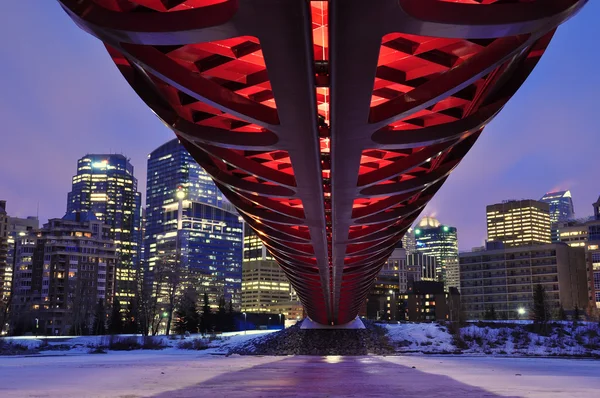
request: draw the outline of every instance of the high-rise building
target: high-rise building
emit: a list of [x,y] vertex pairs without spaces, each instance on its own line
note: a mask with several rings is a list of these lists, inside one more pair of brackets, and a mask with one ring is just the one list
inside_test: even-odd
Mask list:
[[[111,305],[114,295],[115,265],[116,261],[115,246],[111,231],[112,227],[98,220],[92,212],[67,213],[62,219],[51,219],[41,230],[20,234],[17,238],[17,247],[14,296],[11,307],[11,331],[18,334],[35,331],[40,334],[53,335],[90,333],[95,311],[100,300],[106,305]],[[35,324],[38,330],[32,330]]]
[[437,268],[436,257],[422,254],[423,253],[414,253],[406,256],[406,264],[408,275],[415,275],[415,277],[412,281],[409,277],[407,288],[407,290],[411,282],[422,280],[427,281],[437,281]]
[[570,190],[565,191],[559,191],[546,193],[540,200],[540,202],[548,203],[550,208],[551,234],[552,242],[561,242],[559,237],[560,233],[558,226],[559,222],[564,222],[574,218],[574,209]]
[[530,200],[511,200],[500,203],[486,206],[487,216],[487,234],[489,242],[499,241],[503,243],[505,248],[535,244],[540,244],[551,243],[551,226],[549,210],[549,205],[540,201]]
[[[9,266],[8,259],[9,244],[8,243],[8,216],[6,210],[6,201],[2,200],[0,202],[0,317],[1,317],[10,293],[12,266]],[[1,330],[4,325],[0,325],[0,332]]]
[[[7,238],[7,248],[6,265],[3,274],[0,270],[0,290],[2,290],[0,299],[4,306],[4,311],[2,308],[2,304],[0,304],[0,332],[5,325],[8,314],[10,300],[8,300],[13,289],[13,275],[15,264],[16,256],[15,256],[17,248],[16,244],[19,238],[26,235],[39,228],[39,222],[37,217],[17,218],[19,217],[8,217]],[[0,235],[2,234],[1,230]]]
[[257,260],[269,260],[274,261],[274,259],[267,249],[258,235],[255,231],[246,224],[244,224],[244,237],[243,260],[245,262]]
[[12,266],[14,259],[14,249],[15,239],[19,234],[23,234],[39,229],[39,219],[35,216],[29,216],[26,218],[12,217],[8,216],[8,241],[9,245],[8,256],[7,255],[9,267]]
[[[160,146],[148,156],[148,163],[144,249],[146,279],[148,283],[157,283],[161,278],[160,274],[166,269],[169,273],[174,269],[186,275],[187,281],[195,287],[199,294],[208,293],[211,307],[216,308],[221,297],[232,304],[234,309],[239,310],[241,306],[242,253],[243,241],[242,221],[232,205],[224,199],[212,180],[190,155],[176,138]],[[159,296],[158,301],[164,305],[170,300]]]
[[588,291],[588,274],[584,248],[574,248],[562,243],[555,244],[534,245],[460,254],[460,269],[461,297],[468,319],[482,319],[486,311],[493,307],[501,319],[518,319],[531,309],[533,302],[533,293],[535,285],[540,284],[544,287],[552,311],[557,312],[560,305],[567,311],[572,311],[576,305],[583,311],[591,303]]
[[277,263],[268,251],[255,232],[245,223],[244,236],[244,258],[242,268],[242,312],[253,313],[261,313],[282,314],[287,321],[294,322],[302,317],[303,313],[302,307],[295,294],[288,279],[283,270]]
[[409,229],[402,238],[401,243],[402,241],[402,246],[405,250],[406,251],[406,255],[410,255],[414,253],[416,253],[416,241],[414,232],[413,228],[409,228]]
[[115,242],[117,259],[116,270],[116,288],[115,295],[123,306],[128,305],[136,295],[137,272],[139,268],[139,258],[141,246],[141,196],[137,189],[137,180],[134,176],[134,167],[125,156],[118,154],[89,154],[78,160],[77,174],[72,178],[72,191],[68,194],[67,213],[78,213],[92,212],[98,220],[110,226],[110,231]]
[[551,223],[556,223],[562,221],[566,221],[574,218],[574,208],[571,193],[568,189],[565,191],[559,191],[546,193],[540,200],[540,202],[548,203],[549,207],[550,219]]
[[559,237],[560,241],[567,244],[572,247],[579,247],[586,249],[589,270],[590,274],[589,279],[589,293],[592,301],[595,303],[596,307],[600,309],[600,219],[593,218],[586,220],[572,220],[558,223]]
[[425,217],[419,223],[414,231],[416,240],[416,249],[419,253],[436,258],[436,280],[446,284],[447,264],[458,257],[458,250],[457,229],[451,226],[443,225],[436,219],[432,217]]

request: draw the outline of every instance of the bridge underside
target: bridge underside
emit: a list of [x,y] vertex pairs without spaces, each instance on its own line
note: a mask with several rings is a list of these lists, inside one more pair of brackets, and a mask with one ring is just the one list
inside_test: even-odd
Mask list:
[[557,26],[578,11],[587,0],[343,0],[320,1],[288,0],[59,0],[65,10],[79,26],[104,42],[117,67],[140,97],[175,133],[252,228],[256,230],[288,276],[312,320],[325,324],[346,324],[355,318],[376,276],[398,241],[477,139],[483,129],[523,83],[545,51]]

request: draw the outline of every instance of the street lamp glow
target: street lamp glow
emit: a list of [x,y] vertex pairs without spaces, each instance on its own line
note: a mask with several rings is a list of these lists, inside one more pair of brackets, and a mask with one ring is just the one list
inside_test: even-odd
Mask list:
[[185,198],[185,192],[182,190],[178,190],[176,193],[176,195],[177,199],[182,200]]
[[520,307],[517,311],[519,315],[523,315],[527,312],[526,311],[524,308]]

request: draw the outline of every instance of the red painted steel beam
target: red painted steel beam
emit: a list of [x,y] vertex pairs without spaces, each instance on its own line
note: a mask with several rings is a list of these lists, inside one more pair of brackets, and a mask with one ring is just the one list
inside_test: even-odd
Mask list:
[[290,280],[312,320],[325,324],[343,324],[354,319],[381,267],[401,237],[479,137],[483,129],[524,82],[545,51],[557,27],[581,9],[588,0],[377,0],[286,1],[276,0],[59,0],[63,8],[81,28],[103,41],[118,68],[135,91],[165,124],[169,125],[197,161],[206,170],[252,228],[257,231]]

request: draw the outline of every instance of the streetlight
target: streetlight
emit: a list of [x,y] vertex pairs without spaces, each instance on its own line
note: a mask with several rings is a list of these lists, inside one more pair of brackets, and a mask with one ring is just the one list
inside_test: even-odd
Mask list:
[[243,315],[244,317],[244,335],[248,334],[247,333],[247,315],[244,311]]
[[268,325],[267,329],[271,328],[270,327],[270,322],[272,318],[270,315],[268,318]]
[[39,319],[37,318],[35,318],[36,326],[36,338],[38,337],[39,323]]
[[517,310],[518,316],[519,314],[519,318],[520,320],[522,316],[526,314],[526,311],[523,307],[519,307]]
[[282,321],[282,314],[280,313],[278,314],[279,318],[279,324],[281,327]]

